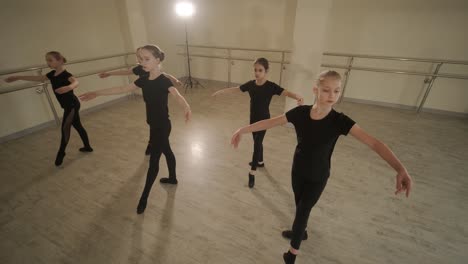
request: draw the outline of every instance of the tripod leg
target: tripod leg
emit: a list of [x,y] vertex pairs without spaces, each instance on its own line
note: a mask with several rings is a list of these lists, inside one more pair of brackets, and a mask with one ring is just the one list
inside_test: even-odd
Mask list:
[[183,88],[184,86],[185,90],[185,93],[187,93],[187,90],[189,86],[189,78],[186,78],[184,82]]
[[206,88],[201,82],[196,79],[194,79],[196,85],[202,86],[201,87],[206,89]]

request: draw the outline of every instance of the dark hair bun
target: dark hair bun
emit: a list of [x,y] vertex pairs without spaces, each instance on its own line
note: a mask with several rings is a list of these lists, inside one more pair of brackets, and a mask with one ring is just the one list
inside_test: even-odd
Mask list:
[[254,64],[258,64],[263,66],[267,72],[269,68],[269,61],[265,58],[261,57],[263,58],[257,58],[254,62]]

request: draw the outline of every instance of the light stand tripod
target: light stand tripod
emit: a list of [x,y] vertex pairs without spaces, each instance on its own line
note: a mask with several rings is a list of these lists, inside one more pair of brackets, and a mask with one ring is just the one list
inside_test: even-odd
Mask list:
[[198,85],[204,88],[205,88],[198,80],[192,77],[191,72],[190,58],[189,51],[188,36],[187,29],[187,25],[186,21],[184,21],[185,31],[186,46],[186,50],[188,69],[188,76],[184,82],[183,88],[184,86],[185,90],[185,94],[186,93],[188,88],[192,89],[194,87],[192,86]]

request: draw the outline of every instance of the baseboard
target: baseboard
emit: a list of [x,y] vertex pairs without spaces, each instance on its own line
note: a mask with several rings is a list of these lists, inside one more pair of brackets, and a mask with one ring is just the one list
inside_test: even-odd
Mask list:
[[36,132],[55,125],[55,120],[51,120],[38,125],[34,126],[30,128],[25,129],[15,133],[4,136],[0,138],[0,143],[2,143],[19,138]]
[[[369,100],[344,97],[343,100],[345,102],[357,103],[362,104],[372,105],[384,107],[393,108],[412,111],[416,112],[417,108],[416,106],[411,106],[400,104],[384,102],[375,101]],[[430,108],[423,108],[421,112],[426,113],[444,115],[464,118],[468,118],[468,113],[464,113],[449,111]]]
[[138,94],[131,94],[126,96],[125,96],[109,101],[105,103],[94,106],[83,110],[80,110],[80,114],[86,115],[90,113],[95,112],[102,109],[121,102],[128,100],[133,96],[138,96]]
[[[0,144],[5,142],[19,138],[39,131],[56,125],[55,120],[51,120],[32,127],[14,133],[6,136],[0,137]],[[98,105],[80,111],[81,116],[82,115],[86,115],[93,112],[97,111],[115,104],[129,99],[131,95],[128,96],[126,96]]]
[[[360,99],[344,97],[343,101],[346,102],[356,103],[386,107],[407,110],[412,111],[416,111],[417,107],[399,104]],[[55,121],[51,120],[35,126],[6,136],[0,137],[0,143],[5,142],[31,134],[41,130],[55,125]],[[117,103],[127,100],[133,96],[142,97],[138,93],[133,95],[126,96],[89,108],[81,111],[82,114],[85,115],[102,109]],[[426,113],[444,115],[457,117],[464,118],[468,118],[468,113],[462,113],[429,108],[423,108],[422,112]],[[211,82],[228,83],[222,81],[205,79],[197,78],[198,80],[203,81]],[[181,77],[178,79],[182,80],[187,77]],[[238,84],[232,83],[233,86]]]
[[[193,77],[192,78],[197,80],[203,83],[203,82],[218,83],[222,86],[228,84],[228,82],[220,80],[214,80],[201,78]],[[181,76],[183,77],[178,77],[179,80],[183,83],[189,77],[185,76]],[[243,83],[239,83],[231,82],[230,86],[233,87],[241,85]]]
[[[364,104],[392,108],[405,110],[412,111],[416,112],[417,108],[416,106],[410,106],[401,104],[382,102],[370,100],[352,98],[344,97],[342,101],[348,102]],[[442,115],[458,117],[463,118],[468,118],[468,113],[455,112],[430,108],[423,108],[421,112],[425,113]],[[218,80],[214,80],[192,77],[200,81],[213,82],[223,84],[227,84],[227,82]],[[231,87],[241,85],[237,83],[231,82]],[[179,77],[179,80],[185,80],[188,76]]]

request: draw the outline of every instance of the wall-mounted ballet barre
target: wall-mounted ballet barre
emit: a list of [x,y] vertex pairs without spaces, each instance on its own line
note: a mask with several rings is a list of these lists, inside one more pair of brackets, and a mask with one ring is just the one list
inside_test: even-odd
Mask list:
[[[231,73],[232,65],[234,65],[234,61],[253,61],[253,58],[245,58],[232,56],[232,51],[243,51],[260,52],[264,52],[281,53],[281,60],[269,60],[270,63],[276,63],[280,64],[280,72],[279,85],[282,85],[283,73],[285,69],[285,65],[290,63],[286,60],[285,55],[287,53],[291,53],[291,50],[273,49],[243,48],[235,47],[220,46],[198,45],[189,45],[189,47],[194,48],[199,48],[217,50],[224,50],[227,54],[224,56],[211,55],[199,54],[190,54],[190,57],[201,57],[208,58],[223,59],[227,60],[227,64],[228,86],[232,85],[231,84]],[[187,52],[179,52],[178,55],[187,56]],[[181,47],[185,47],[187,44],[178,44],[177,46]]]
[[[399,74],[410,75],[425,76],[424,84],[427,84],[423,97],[417,109],[418,114],[422,110],[432,88],[436,78],[468,79],[468,75],[458,74],[439,73],[441,68],[444,64],[463,65],[468,65],[468,61],[441,59],[426,58],[406,57],[384,56],[380,55],[356,54],[323,52],[323,56],[331,56],[348,58],[348,63],[345,65],[321,63],[321,67],[332,68],[345,69],[342,94],[340,102],[344,96],[345,91],[347,86],[351,70]],[[231,67],[234,61],[252,61],[252,58],[231,57],[231,51],[249,51],[272,52],[281,53],[281,60],[272,60],[269,62],[281,64],[280,73],[280,79],[279,83],[281,86],[283,73],[286,68],[285,65],[291,63],[285,60],[285,54],[292,52],[290,50],[270,49],[258,49],[201,45],[189,45],[189,47],[196,48],[200,48],[220,50],[224,50],[228,53],[225,56],[200,54],[191,54],[190,57],[198,57],[220,59],[224,59],[228,61],[228,84],[230,87],[231,81]],[[421,62],[435,64],[435,69],[430,72],[409,71],[405,70],[391,69],[371,67],[362,67],[353,65],[355,58],[364,59],[370,59],[389,60],[411,62]],[[182,52],[177,54],[187,56],[187,54]],[[185,44],[179,44],[176,46],[185,46]]]
[[[65,65],[71,65],[81,63],[91,62],[96,61],[113,58],[124,57],[125,64],[117,66],[105,68],[93,71],[85,72],[73,75],[77,78],[80,78],[97,74],[103,72],[132,67],[134,65],[128,63],[128,56],[136,54],[133,52],[128,52],[126,53],[121,53],[113,55],[103,56],[86,59],[74,60],[66,63]],[[23,86],[1,87],[0,90],[0,95],[32,88],[36,88],[36,93],[40,94],[44,93],[45,94],[50,108],[53,114],[55,121],[58,127],[60,124],[60,119],[58,115],[49,92],[48,87],[49,81],[45,82],[38,82],[33,84],[21,85]],[[40,65],[31,66],[20,68],[0,71],[0,76],[14,74],[23,72],[36,71],[37,75],[43,75],[43,70],[49,68],[46,64],[42,64]],[[128,77],[128,81],[130,82],[130,77]]]
[[[340,102],[344,96],[344,95],[351,71],[352,70],[375,72],[398,74],[422,76],[425,76],[424,82],[425,86],[427,84],[423,97],[416,111],[419,113],[423,108],[432,88],[436,78],[464,79],[468,79],[468,75],[439,73],[440,69],[444,64],[463,65],[468,65],[468,61],[424,58],[406,57],[383,56],[379,55],[356,54],[338,53],[326,52],[322,54],[325,56],[344,57],[349,59],[347,65],[327,64],[326,63],[321,65],[323,67],[345,69],[343,84],[342,96]],[[369,59],[390,60],[412,62],[423,62],[435,65],[435,69],[431,72],[408,71],[395,69],[378,68],[353,66],[354,58]]]
[[[129,55],[136,54],[133,52],[125,52],[127,53],[122,53],[111,55],[102,56],[85,59],[76,60],[70,61],[64,64],[65,65],[69,65],[81,63],[94,61],[112,58],[119,57],[127,56]],[[24,67],[19,68],[0,71],[0,75],[5,75],[14,74],[22,72],[31,71],[42,69],[45,69],[50,68],[45,64],[41,64],[39,65]]]

